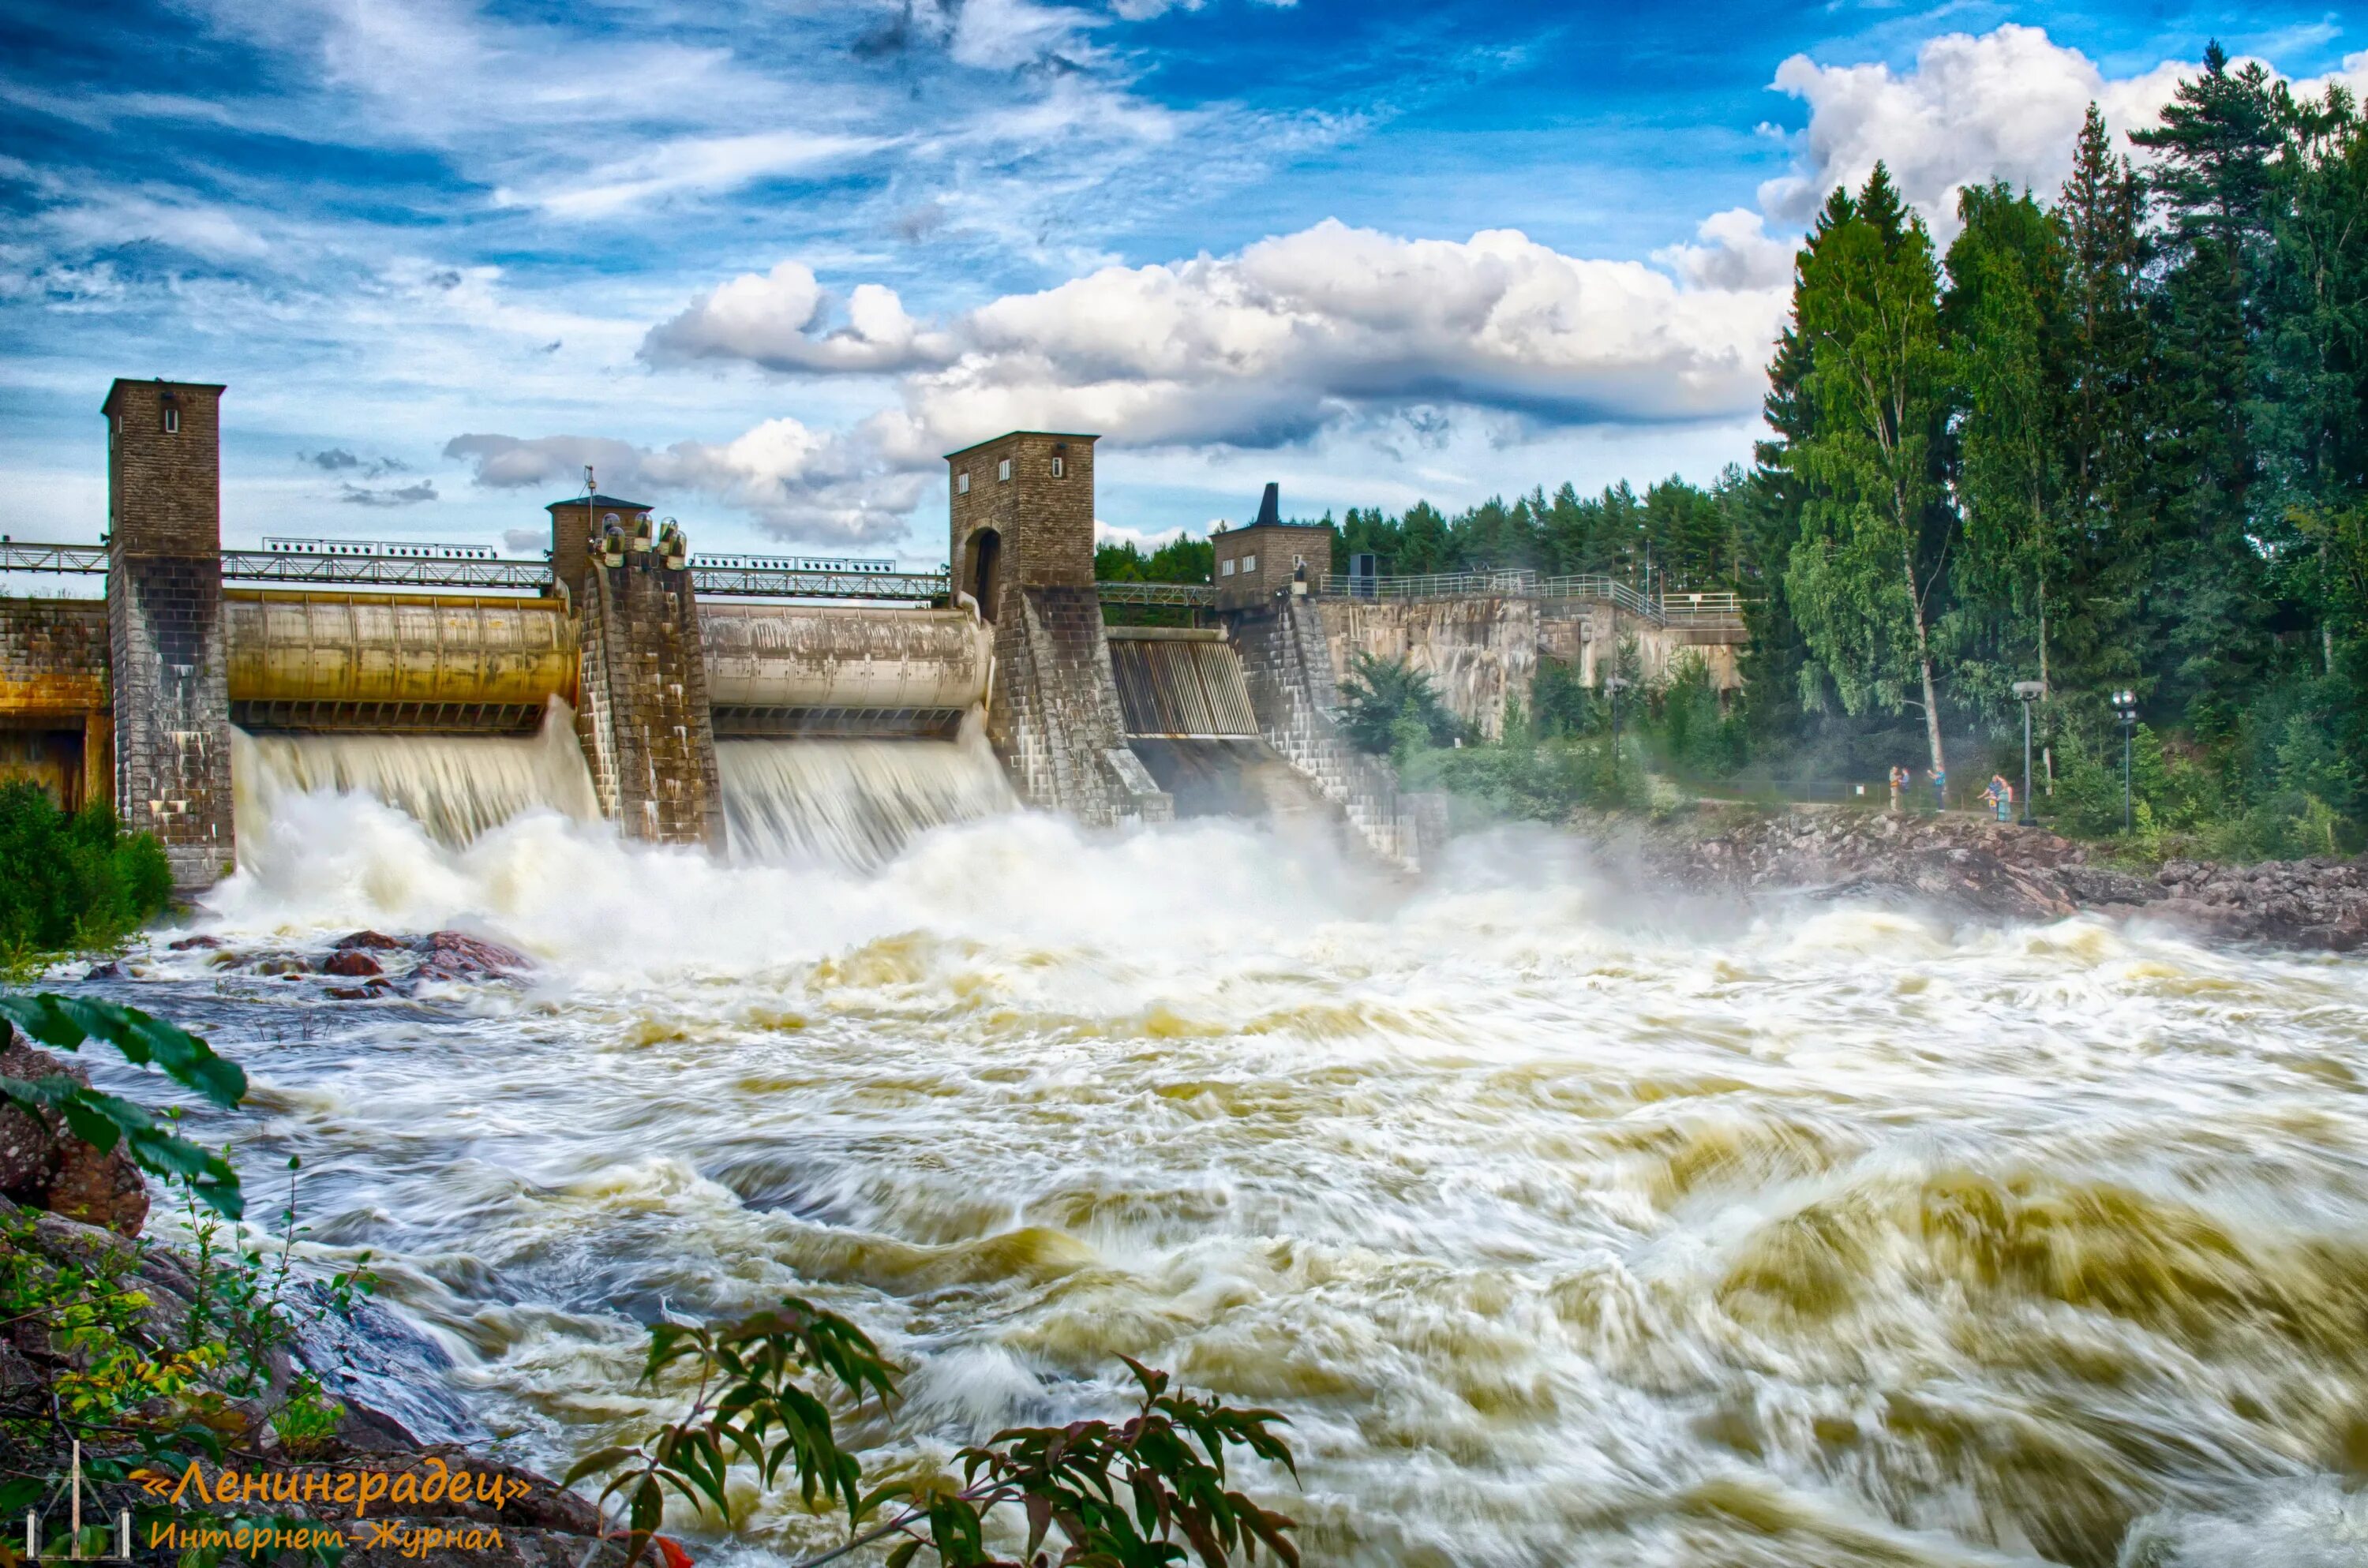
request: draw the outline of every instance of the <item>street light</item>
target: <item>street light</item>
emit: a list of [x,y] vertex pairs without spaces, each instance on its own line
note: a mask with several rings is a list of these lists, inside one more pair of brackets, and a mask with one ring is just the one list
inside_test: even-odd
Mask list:
[[2112,700],[2124,734],[2124,836],[2131,833],[2133,824],[2132,789],[2132,745],[2135,728],[2138,716],[2136,700],[2134,690],[2123,688],[2112,692]]
[[1611,779],[1616,794],[1619,732],[1619,694],[1632,684],[1621,676],[1614,674],[1606,676],[1601,684],[1611,696]]
[[2036,826],[2036,821],[2032,809],[2032,706],[2045,695],[2045,684],[2038,681],[2015,682],[2012,688],[2014,697],[2022,704],[2025,749],[2023,808],[2019,825]]

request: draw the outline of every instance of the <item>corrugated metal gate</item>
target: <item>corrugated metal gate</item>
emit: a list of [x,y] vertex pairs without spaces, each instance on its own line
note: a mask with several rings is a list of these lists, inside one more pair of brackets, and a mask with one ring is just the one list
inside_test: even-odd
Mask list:
[[1259,733],[1240,664],[1234,649],[1217,632],[1156,628],[1110,628],[1108,640],[1127,734],[1131,737],[1220,739],[1255,737]]

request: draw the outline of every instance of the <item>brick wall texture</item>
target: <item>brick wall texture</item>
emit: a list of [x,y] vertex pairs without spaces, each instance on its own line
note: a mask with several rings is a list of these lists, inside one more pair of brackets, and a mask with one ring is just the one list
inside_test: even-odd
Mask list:
[[[995,662],[985,731],[1021,799],[1033,807],[1064,812],[1090,825],[1171,818],[1173,804],[1129,750],[1094,578],[1094,437],[1017,431],[950,456],[950,560],[956,589],[980,597],[980,612],[994,624]],[[981,541],[991,529],[997,542],[992,584],[980,579]]]
[[179,888],[199,890],[225,874],[234,859],[230,735],[221,576],[218,386],[118,381],[108,398],[110,552],[108,608],[114,714],[114,783],[117,810],[127,827],[157,835]]
[[600,806],[628,838],[669,845],[723,848],[723,817],[703,653],[689,570],[666,570],[650,553],[629,554],[623,566],[588,570],[581,610],[582,699],[578,725]]
[[[1094,581],[1094,436],[1014,432],[950,456],[951,517],[949,556],[958,591],[975,592],[973,540],[981,529],[994,528],[999,539],[999,585],[1091,586]],[[1001,603],[982,603],[982,613],[999,623],[1003,618]],[[1010,479],[997,477],[1005,461],[1010,462]],[[1064,472],[1056,477],[1052,470],[1057,457]]]
[[1311,596],[1330,564],[1333,530],[1326,526],[1285,526],[1235,528],[1212,535],[1213,582],[1220,609],[1247,609],[1261,608],[1290,593],[1298,562],[1304,560]]

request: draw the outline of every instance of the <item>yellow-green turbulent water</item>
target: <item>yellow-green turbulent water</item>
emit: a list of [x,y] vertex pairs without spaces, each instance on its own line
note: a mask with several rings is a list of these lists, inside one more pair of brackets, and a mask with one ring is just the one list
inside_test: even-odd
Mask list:
[[[1484,839],[1424,887],[1389,883],[1230,824],[1094,838],[1041,815],[1004,815],[926,835],[874,873],[637,852],[552,813],[526,815],[456,852],[371,801],[314,794],[280,798],[265,845],[204,922],[236,943],[323,944],[349,929],[467,925],[524,947],[544,966],[524,991],[455,988],[438,1007],[262,1004],[185,954],[155,960],[147,1002],[191,1008],[258,1083],[250,1169],[303,1155],[313,1242],[373,1251],[390,1298],[445,1340],[473,1409],[546,1468],[642,1427],[659,1404],[634,1384],[646,1320],[737,1312],[793,1290],[858,1317],[911,1369],[897,1418],[858,1428],[876,1470],[938,1459],[1000,1425],[1111,1409],[1121,1353],[1290,1415],[1303,1480],[1258,1476],[1320,1564],[2305,1564],[2368,1562],[2368,962],[2232,950],[2084,920],[2012,930],[1818,904],[1757,914],[1603,889],[1569,845],[1545,836]],[[838,1528],[752,1492],[748,1528],[712,1551],[753,1563],[835,1542]]]

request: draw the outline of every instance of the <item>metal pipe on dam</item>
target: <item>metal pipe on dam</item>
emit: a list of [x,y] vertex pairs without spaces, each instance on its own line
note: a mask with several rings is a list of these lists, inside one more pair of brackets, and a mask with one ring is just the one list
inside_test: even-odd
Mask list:
[[701,604],[700,617],[709,692],[718,737],[809,733],[950,734],[964,713],[985,699],[991,664],[990,634],[974,618],[961,610],[882,610],[836,607],[709,605]]
[[575,624],[557,599],[397,596],[360,593],[272,593],[230,590],[222,596],[232,720],[248,729],[414,729],[515,733],[534,730],[552,698],[575,702],[578,678],[578,639]]

